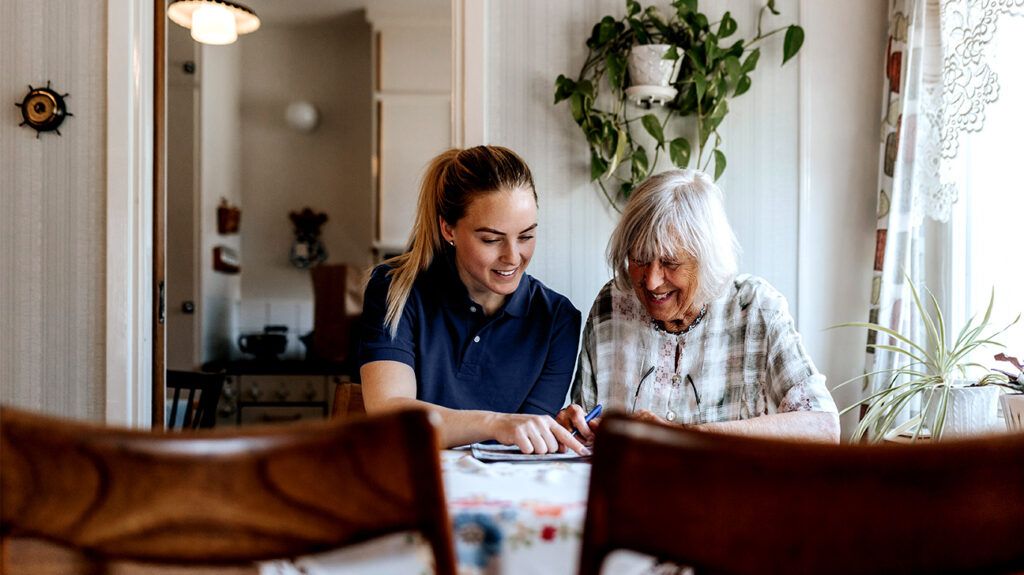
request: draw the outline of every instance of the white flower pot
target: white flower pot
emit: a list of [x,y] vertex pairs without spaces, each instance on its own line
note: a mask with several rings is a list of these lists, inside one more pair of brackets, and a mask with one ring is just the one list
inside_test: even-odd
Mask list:
[[681,63],[681,57],[674,60],[664,59],[664,56],[672,46],[665,44],[633,45],[628,56],[627,63],[631,86],[625,90],[628,96],[640,103],[664,103],[675,97],[677,90],[671,86],[679,71]]
[[[952,438],[988,434],[999,429],[998,414],[998,403],[1001,392],[999,386],[969,386],[956,384],[952,387],[948,402],[942,438]],[[943,390],[935,390],[935,397],[932,401],[926,417],[929,427],[933,426]],[[921,400],[927,402],[927,395]]]
[[1024,432],[1024,394],[1003,394],[1000,398],[1002,404],[1002,408],[1004,420],[1007,427],[1011,432]]

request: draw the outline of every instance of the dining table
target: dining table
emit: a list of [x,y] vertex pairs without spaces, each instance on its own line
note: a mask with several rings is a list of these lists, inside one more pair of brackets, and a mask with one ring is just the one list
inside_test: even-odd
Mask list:
[[[585,460],[529,462],[482,462],[468,449],[453,449],[439,453],[459,575],[569,575],[577,573],[581,548],[591,465]],[[261,564],[260,575],[343,575],[428,574],[433,572],[431,551],[425,541],[415,533],[400,533],[324,554]],[[629,551],[615,551],[609,557],[602,572],[627,575],[676,573],[678,568],[657,562],[653,558]]]

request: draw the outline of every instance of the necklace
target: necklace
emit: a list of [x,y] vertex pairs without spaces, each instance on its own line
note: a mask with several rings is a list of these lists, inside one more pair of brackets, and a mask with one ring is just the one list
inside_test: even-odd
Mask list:
[[663,323],[652,319],[652,323],[655,328],[656,329],[663,332],[678,336],[682,336],[688,333],[701,323],[702,320],[705,316],[707,309],[706,303],[701,309],[696,318],[684,329],[678,332],[673,332],[668,330],[664,327]]

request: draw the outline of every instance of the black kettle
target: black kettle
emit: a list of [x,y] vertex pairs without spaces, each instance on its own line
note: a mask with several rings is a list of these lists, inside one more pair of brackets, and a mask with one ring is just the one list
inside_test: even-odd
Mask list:
[[287,332],[287,326],[267,325],[262,333],[243,334],[238,339],[239,349],[244,353],[252,355],[258,360],[273,360],[287,348],[288,339]]

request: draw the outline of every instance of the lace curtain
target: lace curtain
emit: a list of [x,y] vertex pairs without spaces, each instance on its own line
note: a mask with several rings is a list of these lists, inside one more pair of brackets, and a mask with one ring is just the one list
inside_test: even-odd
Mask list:
[[[985,47],[992,39],[1001,17],[1008,15],[1024,15],[1024,0],[890,0],[887,55],[885,72],[875,260],[869,320],[921,341],[922,329],[905,276],[919,286],[924,284],[925,218],[946,223],[968,175],[966,162],[959,156],[961,135],[984,129],[986,107],[999,98],[998,76],[988,64]],[[895,367],[900,358],[891,352],[868,347],[867,374]],[[868,382],[866,392],[889,383],[880,379]],[[869,343],[875,343],[876,333],[869,333]]]

